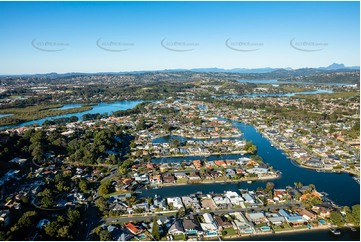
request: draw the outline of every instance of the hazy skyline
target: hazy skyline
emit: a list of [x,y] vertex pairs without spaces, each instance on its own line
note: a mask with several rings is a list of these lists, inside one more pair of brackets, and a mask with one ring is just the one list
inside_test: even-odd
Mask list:
[[343,63],[347,66],[358,66],[360,57],[360,23],[359,2],[5,2],[4,2],[0,2],[0,27],[2,34],[0,41],[0,74],[25,74],[56,72],[60,73],[71,72],[108,72],[189,68],[208,68],[215,67],[228,69],[235,68],[290,67],[294,68],[327,66],[333,63]]

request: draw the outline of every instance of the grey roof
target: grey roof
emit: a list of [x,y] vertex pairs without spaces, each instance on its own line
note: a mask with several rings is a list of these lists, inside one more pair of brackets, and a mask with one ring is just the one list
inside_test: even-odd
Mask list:
[[184,234],[184,230],[180,220],[175,220],[174,222],[169,229],[169,232],[172,233],[183,232]]
[[193,230],[202,231],[201,227],[196,218],[192,217],[194,218],[184,219],[183,222],[183,226],[184,230]]

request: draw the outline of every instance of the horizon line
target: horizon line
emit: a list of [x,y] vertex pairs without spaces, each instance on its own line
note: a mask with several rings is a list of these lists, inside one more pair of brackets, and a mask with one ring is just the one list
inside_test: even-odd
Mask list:
[[[290,67],[252,67],[248,68],[242,67],[229,68],[215,67],[204,67],[182,68],[176,68],[149,70],[140,70],[118,71],[105,71],[91,72],[73,71],[63,72],[59,72],[53,71],[55,72],[37,73],[33,73],[11,74],[0,74],[0,76],[24,76],[39,75],[56,74],[60,75],[65,74],[101,74],[105,73],[118,74],[140,72],[154,72],[175,71],[173,72],[182,71],[191,71],[197,69],[217,69],[226,71],[239,70],[267,69],[290,70],[290,71],[294,70],[305,69],[313,69],[326,68],[334,64],[340,65],[344,65],[344,68],[330,69],[331,70],[341,70],[345,69],[356,70],[360,71],[360,65],[352,66],[346,66],[341,63],[333,63],[329,66],[307,67],[294,68]],[[246,72],[244,73],[239,74],[255,73],[253,72]],[[201,72],[210,72],[208,71],[198,71]],[[356,69],[350,69],[354,67]],[[258,74],[264,74],[263,72]],[[197,72],[196,70],[192,72]],[[269,71],[271,72],[275,70]]]

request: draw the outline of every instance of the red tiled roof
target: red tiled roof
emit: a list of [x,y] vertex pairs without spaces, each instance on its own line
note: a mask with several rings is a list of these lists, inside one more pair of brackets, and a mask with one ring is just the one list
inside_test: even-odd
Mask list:
[[129,223],[124,226],[132,233],[136,235],[141,233],[142,231],[141,229],[137,228],[134,224],[130,223]]

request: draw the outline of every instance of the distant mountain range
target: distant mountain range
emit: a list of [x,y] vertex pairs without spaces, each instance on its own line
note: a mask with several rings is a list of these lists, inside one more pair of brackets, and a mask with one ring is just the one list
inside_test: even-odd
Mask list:
[[307,69],[320,70],[360,70],[359,66],[346,67],[344,64],[340,64],[334,63],[326,67],[312,68],[306,68],[294,69],[289,67],[285,68],[273,68],[269,67],[261,68],[250,68],[252,69],[244,68],[225,69],[219,68],[204,68],[182,69],[167,69],[163,71],[165,72],[177,72],[181,71],[202,72],[217,72],[238,73],[268,73],[281,70],[286,71],[303,70]]
[[195,72],[218,73],[228,73],[251,74],[263,74],[267,73],[282,74],[311,74],[316,74],[324,72],[347,71],[355,71],[360,70],[360,66],[355,66],[347,67],[343,64],[334,63],[326,67],[312,68],[304,68],[294,69],[289,67],[285,68],[273,68],[269,67],[261,68],[235,68],[231,69],[213,68],[204,68],[182,69],[173,69],[141,71],[115,72],[109,72],[87,73],[75,72],[60,74],[54,72],[50,73],[42,74],[32,74],[10,75],[0,75],[1,76],[24,76],[45,77],[54,78],[61,77],[65,77],[77,75],[77,76],[84,75],[94,75],[117,74],[139,74],[155,72]]

